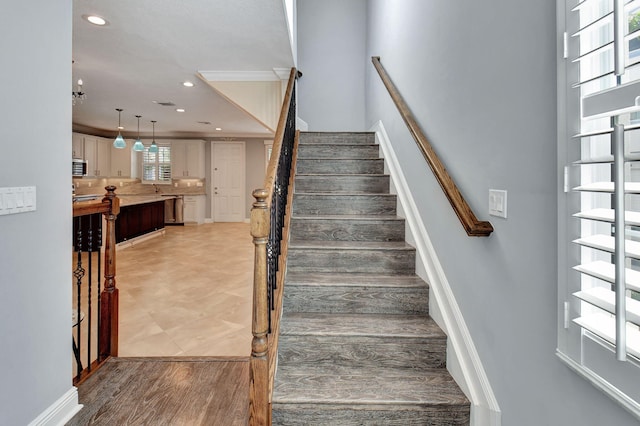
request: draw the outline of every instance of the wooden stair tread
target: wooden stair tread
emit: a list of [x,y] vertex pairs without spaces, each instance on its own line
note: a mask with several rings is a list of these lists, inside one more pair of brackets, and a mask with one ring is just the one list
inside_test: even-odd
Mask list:
[[292,219],[307,220],[346,220],[375,221],[404,221],[405,219],[401,217],[388,215],[387,216],[375,215],[368,215],[364,214],[360,215],[351,214],[339,215],[296,215],[292,215]]
[[284,314],[281,329],[281,335],[312,335],[335,336],[354,336],[421,338],[442,338],[447,337],[444,333],[431,318],[425,315],[399,315],[377,314],[361,314],[292,312]]
[[362,173],[353,174],[343,173],[307,173],[303,174],[296,174],[296,178],[303,177],[301,178],[308,177],[320,177],[324,178],[339,177],[351,178],[356,177],[370,178],[383,177],[388,177],[388,174],[366,173],[368,174]]
[[286,274],[286,285],[293,286],[356,286],[379,287],[412,287],[421,288],[428,287],[427,283],[416,275],[380,275],[349,273],[306,273],[291,271]]
[[294,204],[296,195],[309,196],[321,196],[344,197],[383,197],[396,197],[396,194],[391,194],[387,192],[364,192],[350,191],[338,192],[334,191],[330,192],[304,192],[294,191]]
[[371,242],[369,241],[334,241],[336,240],[326,241],[304,240],[296,241],[292,240],[289,245],[289,250],[304,250],[308,249],[331,250],[371,250],[378,251],[401,250],[412,251],[416,249],[404,241]]
[[466,405],[470,402],[459,389],[447,371],[442,369],[380,368],[364,368],[342,367],[338,365],[320,366],[282,366],[278,368],[272,403],[277,404],[297,403],[302,404],[314,403],[329,404],[346,404],[455,405]]

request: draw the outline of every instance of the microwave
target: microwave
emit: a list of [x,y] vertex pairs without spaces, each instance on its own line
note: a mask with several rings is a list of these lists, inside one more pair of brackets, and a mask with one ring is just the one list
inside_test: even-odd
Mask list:
[[83,176],[87,175],[87,161],[80,159],[72,159],[72,176]]

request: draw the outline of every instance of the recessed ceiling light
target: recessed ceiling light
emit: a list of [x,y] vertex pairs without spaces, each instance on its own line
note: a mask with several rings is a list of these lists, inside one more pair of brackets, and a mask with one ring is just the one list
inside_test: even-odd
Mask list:
[[94,25],[103,26],[107,24],[107,21],[103,18],[99,16],[95,15],[83,15],[83,18]]
[[216,131],[220,131],[223,130],[219,127],[216,127],[215,129]]
[[176,111],[179,112],[185,112],[185,109],[181,108],[177,108]]
[[193,87],[194,85],[195,84],[190,81],[185,81],[181,84],[183,84],[183,86],[188,87]]

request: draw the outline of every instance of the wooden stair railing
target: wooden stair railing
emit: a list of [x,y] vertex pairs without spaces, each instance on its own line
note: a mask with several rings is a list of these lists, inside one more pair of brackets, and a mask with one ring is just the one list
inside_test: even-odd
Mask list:
[[271,425],[271,401],[277,356],[277,347],[284,280],[288,242],[289,225],[293,191],[288,191],[294,179],[298,137],[295,130],[296,106],[295,80],[300,74],[292,67],[282,106],[281,112],[263,188],[253,191],[253,195],[256,200],[251,211],[251,233],[255,247],[252,332],[253,336],[250,361],[249,420],[251,426]]
[[408,106],[380,62],[380,57],[373,56],[372,61],[391,97],[399,111],[408,128],[454,210],[467,234],[470,236],[489,236],[493,231],[492,225],[487,221],[479,221],[464,198],[443,164],[437,155],[431,144],[420,128]]
[[[104,279],[102,291],[98,294],[97,345],[98,352],[95,360],[89,355],[87,368],[79,369],[73,383],[77,385],[86,379],[110,357],[118,355],[118,311],[119,307],[118,290],[116,286],[116,257],[115,222],[120,210],[119,198],[115,194],[116,186],[107,186],[104,198],[99,201],[82,201],[73,203],[73,215],[74,221],[91,215],[102,215],[104,219]],[[88,238],[79,229],[74,237],[74,246],[81,251]],[[79,269],[74,272],[79,287],[85,271],[80,264]],[[79,326],[82,321],[80,315],[80,309],[78,304],[75,328]],[[89,230],[88,245],[93,245],[91,239],[97,237],[90,234],[94,231]],[[81,348],[76,348],[74,340],[74,349],[79,352]],[[92,249],[89,249],[89,263],[91,254]],[[92,325],[89,323],[89,337]],[[101,238],[100,232],[98,232],[97,239]],[[103,242],[99,241],[96,245],[100,246]],[[91,316],[91,308],[87,314]],[[91,281],[87,284],[90,288]],[[89,296],[89,308],[91,303]],[[91,340],[87,344],[92,345]]]

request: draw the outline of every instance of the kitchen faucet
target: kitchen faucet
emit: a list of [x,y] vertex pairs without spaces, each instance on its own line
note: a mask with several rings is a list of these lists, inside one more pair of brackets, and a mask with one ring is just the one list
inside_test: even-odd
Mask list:
[[156,184],[151,184],[153,185],[155,189],[155,193],[158,193],[159,191],[159,189]]

